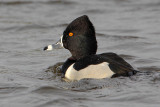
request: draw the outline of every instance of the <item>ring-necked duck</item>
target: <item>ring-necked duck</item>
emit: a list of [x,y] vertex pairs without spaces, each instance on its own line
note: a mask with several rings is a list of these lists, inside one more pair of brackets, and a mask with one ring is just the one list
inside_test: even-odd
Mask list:
[[72,81],[75,80],[79,80],[85,78],[95,78],[97,79],[121,76],[130,76],[136,73],[137,71],[133,69],[134,68],[123,59],[121,57],[114,53],[108,53],[96,54],[97,48],[97,44],[94,27],[88,17],[89,16],[84,15],[80,17],[79,17],[70,23],[65,30],[60,40],[55,44],[49,45],[44,48],[44,50],[51,50],[54,48],[58,48],[63,47],[67,49],[71,52],[72,56],[66,60],[66,61],[63,65],[61,70],[65,77],[66,78]]

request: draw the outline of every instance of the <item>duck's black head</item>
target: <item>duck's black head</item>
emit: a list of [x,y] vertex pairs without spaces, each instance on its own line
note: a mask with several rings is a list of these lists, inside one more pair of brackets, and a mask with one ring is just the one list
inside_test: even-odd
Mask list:
[[94,26],[92,24],[88,17],[89,16],[84,15],[82,16],[77,18],[69,24],[63,33],[62,41],[63,43],[64,48],[68,49],[71,53],[73,58],[75,59],[79,59],[89,55],[95,54],[97,50],[97,43],[96,39]]
[[60,40],[55,44],[49,45],[45,47],[44,46],[44,50],[52,50],[54,48],[59,48],[63,47],[67,49],[71,52],[73,60],[77,60],[86,56],[91,55],[96,53],[97,49],[97,43],[96,39],[94,26],[92,24],[88,17],[89,16],[84,15],[82,16],[77,18],[70,23],[67,27],[63,33],[63,34]]

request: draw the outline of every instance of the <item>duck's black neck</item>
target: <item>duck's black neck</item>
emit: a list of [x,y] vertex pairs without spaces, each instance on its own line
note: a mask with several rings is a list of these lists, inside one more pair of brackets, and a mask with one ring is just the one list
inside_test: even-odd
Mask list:
[[[94,36],[91,37],[86,39],[87,38],[83,39],[80,40],[83,40],[79,42],[81,43],[74,43],[74,46],[71,46],[73,47],[68,50],[71,52],[73,59],[78,60],[87,56],[96,54],[97,48],[97,44],[96,37]],[[76,42],[75,40],[74,42]]]

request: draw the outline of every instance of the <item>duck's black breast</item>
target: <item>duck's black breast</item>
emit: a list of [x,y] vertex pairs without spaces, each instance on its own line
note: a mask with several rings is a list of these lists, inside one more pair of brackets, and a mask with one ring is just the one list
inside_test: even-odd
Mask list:
[[75,60],[71,57],[72,58],[68,58],[64,63],[61,70],[64,75],[65,73],[69,67],[70,66],[77,61]]

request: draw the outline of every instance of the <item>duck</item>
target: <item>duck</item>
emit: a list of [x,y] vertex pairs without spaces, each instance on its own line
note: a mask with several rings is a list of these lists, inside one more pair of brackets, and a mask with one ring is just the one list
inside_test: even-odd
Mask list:
[[44,47],[43,51],[48,51],[59,48],[64,48],[70,51],[71,55],[64,63],[61,68],[61,71],[64,76],[67,80],[74,81],[79,81],[79,80],[87,78],[98,79],[110,78],[122,76],[131,76],[137,73],[138,71],[136,70],[127,62],[121,57],[115,53],[111,52],[107,53],[96,54],[97,50],[97,44],[95,28],[87,15],[84,15],[79,17],[74,20],[68,25],[64,31],[62,36],[61,36],[59,41],[54,44],[48,45]]

